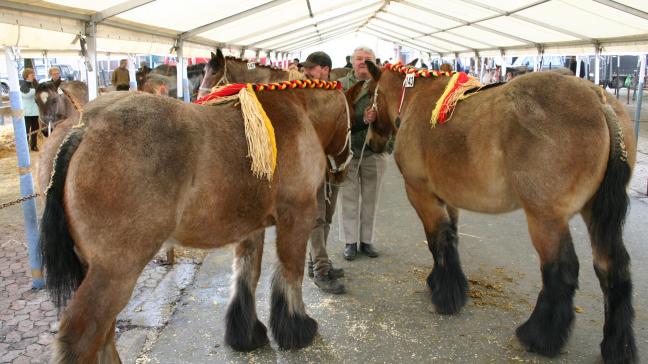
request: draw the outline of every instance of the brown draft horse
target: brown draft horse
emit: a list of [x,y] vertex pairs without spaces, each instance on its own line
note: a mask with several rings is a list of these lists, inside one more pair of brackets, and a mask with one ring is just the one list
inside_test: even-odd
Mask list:
[[60,145],[65,137],[73,126],[78,123],[79,113],[79,109],[88,103],[88,87],[84,82],[76,81],[65,81],[60,84],[60,93],[59,88],[54,82],[46,82],[42,83],[37,87],[35,99],[39,110],[39,115],[44,124],[52,124],[53,128],[52,132],[45,141],[40,151],[38,158],[37,181],[41,196],[49,183],[52,170],[52,162]]
[[540,257],[543,285],[532,315],[516,332],[518,339],[528,350],[549,356],[557,355],[568,338],[574,319],[573,296],[578,284],[579,263],[572,244],[568,222],[574,215],[580,213],[587,225],[592,243],[594,267],[603,291],[605,306],[604,336],[600,349],[605,363],[625,363],[638,361],[632,325],[634,314],[631,299],[630,259],[622,241],[622,230],[628,204],[626,188],[636,156],[636,144],[631,122],[622,105],[613,97],[607,97],[601,89],[582,79],[549,72],[534,73],[518,77],[502,86],[482,91],[458,103],[450,121],[432,128],[430,122],[432,111],[451,77],[416,78],[414,88],[407,88],[400,116],[398,112],[404,73],[379,68],[368,62],[377,90],[378,117],[372,128],[372,149],[382,147],[391,133],[395,133],[398,117],[401,122],[397,132],[394,157],[404,178],[408,198],[420,217],[435,264],[427,280],[433,303],[440,314],[455,314],[465,305],[468,285],[459,262],[457,222],[459,209],[488,213],[501,213],[523,208],[526,215],[532,242]]
[[215,55],[212,51],[210,61],[205,64],[204,69],[204,76],[200,85],[198,94],[198,98],[202,97],[208,94],[214,86],[218,86],[230,83],[269,83],[274,82],[287,81],[289,72],[284,70],[258,64],[255,63],[255,69],[248,69],[248,61],[232,57],[225,57],[219,48]]
[[343,164],[349,154],[347,104],[342,92],[317,89],[291,89],[286,91],[258,92],[257,96],[274,126],[277,149],[277,165],[271,182],[252,176],[241,110],[233,102],[212,106],[186,104],[174,99],[142,93],[108,93],[87,104],[84,113],[85,128],[74,128],[61,146],[46,203],[41,226],[41,244],[48,290],[59,308],[74,294],[61,317],[60,330],[55,339],[53,362],[119,362],[114,340],[116,316],[127,304],[140,272],[166,239],[172,238],[188,247],[215,248],[236,243],[232,296],[226,316],[226,343],[238,350],[251,350],[268,342],[265,326],[257,319],[254,296],[259,277],[263,245],[257,244],[259,232],[271,225],[277,225],[277,254],[280,262],[273,276],[270,324],[275,339],[282,349],[300,348],[310,344],[317,330],[317,323],[306,314],[301,292],[306,246],[316,213],[316,191],[323,181],[326,154]]

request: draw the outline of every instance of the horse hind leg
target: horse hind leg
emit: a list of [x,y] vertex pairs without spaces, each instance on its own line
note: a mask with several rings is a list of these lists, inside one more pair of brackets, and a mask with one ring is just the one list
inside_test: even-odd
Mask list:
[[457,226],[458,213],[457,209],[447,206],[434,195],[422,189],[416,189],[406,184],[406,192],[411,203],[417,212],[423,224],[428,243],[428,247],[434,258],[434,267],[427,279],[427,283],[431,291],[431,298],[437,312],[441,314],[454,314],[460,311],[465,304],[467,299],[468,283],[461,267],[459,256]]
[[579,263],[573,247],[572,239],[569,231],[568,218],[549,220],[538,218],[527,212],[527,217],[532,241],[541,261],[543,287],[538,297],[536,305],[530,318],[516,330],[517,337],[527,350],[551,357],[557,355],[568,339],[570,334],[574,318],[573,297],[578,284]]
[[599,281],[604,297],[604,305],[605,319],[603,340],[600,345],[602,356],[605,363],[633,363],[638,361],[638,355],[632,325],[634,317],[634,310],[632,304],[632,285],[630,271],[630,258],[621,239],[621,228],[612,236],[608,236],[608,241],[603,241],[604,237],[596,234],[597,227],[595,223],[606,223],[613,224],[618,223],[609,220],[594,222],[592,216],[591,210],[587,207],[582,213],[590,234],[593,252],[593,261],[594,269]]
[[226,322],[225,343],[238,351],[250,351],[268,343],[267,329],[257,318],[255,303],[255,293],[260,273],[264,239],[264,230],[254,233],[236,246],[233,267],[232,294],[226,315]]
[[116,352],[114,340],[114,325],[117,315],[127,304],[141,269],[128,269],[131,274],[125,275],[115,274],[114,267],[123,265],[112,265],[111,268],[91,264],[86,276],[68,305],[61,318],[59,331],[55,339],[53,355],[53,363],[92,363],[96,362],[109,363],[120,363],[119,356]]
[[315,208],[314,203],[308,207],[295,204],[289,212],[280,213],[277,225],[277,241],[276,245],[279,264],[273,276],[272,285],[270,323],[274,338],[281,349],[298,349],[310,345],[317,332],[317,322],[306,314],[302,296],[302,283],[307,241],[315,219]]

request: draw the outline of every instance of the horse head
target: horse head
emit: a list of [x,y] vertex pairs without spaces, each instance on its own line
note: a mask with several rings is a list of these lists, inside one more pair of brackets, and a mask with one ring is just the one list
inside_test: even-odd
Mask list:
[[367,91],[371,96],[371,101],[374,107],[377,111],[377,118],[375,122],[371,124],[369,131],[370,135],[369,140],[369,145],[373,151],[383,151],[392,135],[396,135],[397,131],[397,114],[393,105],[388,104],[388,100],[394,100],[388,94],[392,91],[393,87],[386,86],[382,85],[382,78],[388,78],[392,75],[383,75],[383,69],[377,66],[372,61],[365,61],[372,78],[366,81],[367,85],[365,86],[360,83],[358,83],[348,91],[357,94],[361,91],[353,89],[357,87],[367,87]]
[[46,124],[53,124],[59,120],[64,119],[68,116],[69,110],[67,110],[65,96],[59,86],[55,82],[49,81],[38,84],[35,93],[35,100],[38,107],[40,120]]
[[203,69],[204,71],[204,75],[198,91],[198,99],[210,93],[213,87],[220,83],[228,83],[227,78],[226,61],[220,49],[217,49],[216,55],[211,51],[211,58],[208,63],[206,63]]

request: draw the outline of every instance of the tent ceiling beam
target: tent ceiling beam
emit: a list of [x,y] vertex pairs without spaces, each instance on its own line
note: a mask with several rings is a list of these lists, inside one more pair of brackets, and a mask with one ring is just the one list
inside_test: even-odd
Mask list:
[[[311,0],[305,0],[307,5],[308,10],[310,18],[313,19],[314,19],[314,17],[311,6],[310,1]],[[316,23],[312,25],[314,26],[317,33],[319,34],[318,24]]]
[[411,41],[406,40],[398,37],[391,34],[386,33],[380,30],[373,29],[368,26],[364,28],[374,33],[379,34],[383,37],[391,38],[391,41],[412,47],[419,50],[423,50],[428,52],[432,52],[440,54],[443,52],[426,45],[417,44]]
[[[274,29],[281,29],[286,27],[290,27],[291,24],[301,22],[310,19],[310,16],[303,16],[303,17],[292,19],[278,25],[274,25],[270,27],[261,29],[251,34],[247,34],[243,36],[232,40],[233,43],[238,43],[248,39],[254,38],[265,34]],[[336,11],[340,9],[348,7],[345,3],[341,5],[333,6],[321,11],[320,14],[324,14]],[[360,11],[371,6],[374,6],[379,3],[377,2],[364,7],[362,7],[352,10],[352,12]],[[332,18],[339,17],[340,15],[325,17],[324,21]]]
[[303,45],[295,46],[295,48],[290,49],[289,52],[292,52],[299,51],[307,47],[312,46],[323,43],[323,42],[335,39],[348,34],[346,30],[340,32],[329,35],[324,37],[320,40],[315,41],[304,44]]
[[390,1],[388,0],[382,0],[383,4],[370,16],[367,18],[366,22],[359,26],[356,30],[357,31],[368,24],[379,12],[384,11],[385,7],[388,5]]
[[[419,30],[405,26],[401,24],[398,24],[389,20],[377,17],[375,19],[401,28],[412,32],[420,34],[420,36],[414,37],[409,37],[413,40],[416,40],[424,43],[433,45],[421,39],[416,39],[420,37],[426,36],[426,34]],[[428,37],[430,37],[460,47],[465,47],[465,45],[454,42],[432,35]],[[480,42],[478,42],[484,44],[486,43]],[[493,46],[489,44],[485,45]]]
[[414,49],[425,52],[430,52],[441,55],[437,52],[429,49],[425,49],[425,48],[415,44],[409,44],[409,42],[399,40],[387,34],[383,35],[365,27],[365,28],[360,31],[365,33],[376,37],[384,41],[405,45]]
[[[422,40],[418,40],[405,34],[401,33],[391,30],[389,30],[389,34],[390,33],[399,38],[408,41],[412,43],[417,42],[423,45],[430,47],[438,47],[435,51],[444,52],[450,52],[450,50],[446,48],[440,47]],[[365,26],[369,29],[379,32],[385,31],[380,27],[376,27],[370,23]]]
[[213,22],[187,31],[180,34],[180,39],[188,39],[199,34],[218,27],[244,18],[269,9],[287,2],[292,0],[274,0],[238,13],[218,20]]
[[[271,48],[275,48],[284,49],[288,48],[296,44],[298,44],[306,40],[315,38],[321,35],[314,34],[316,35],[306,36],[294,37],[289,40],[285,40],[284,43],[279,43]],[[360,20],[353,23],[349,24],[342,25],[337,27],[331,28],[326,31],[321,33],[322,36],[334,33],[338,31],[347,31],[352,28],[355,27],[364,20]]]
[[123,13],[134,9],[152,2],[156,0],[129,0],[131,1],[126,1],[96,13],[91,17],[91,21],[98,23],[106,19]]
[[14,10],[26,12],[65,18],[70,19],[85,21],[90,21],[91,17],[87,15],[61,10],[43,7],[41,6],[23,3],[17,3],[9,1],[4,0],[0,0],[0,8],[4,8]]
[[[524,9],[517,9],[512,12],[506,12],[498,8],[486,5],[473,0],[459,0],[468,4],[497,13],[501,16],[509,16],[523,21],[529,23],[561,33],[566,34],[578,39],[585,40],[590,40],[589,38],[581,34],[576,33],[570,31],[563,28],[556,27],[549,24],[526,17],[521,15],[517,13],[523,10],[532,7],[527,5]],[[543,0],[532,5],[536,6],[541,4],[547,2],[547,0]]]
[[[428,24],[423,23],[415,19],[414,19],[400,15],[394,15],[383,10],[382,14],[397,16],[402,19],[410,23],[428,28],[438,29],[437,30],[429,33],[423,33],[422,36],[426,36],[442,40],[449,43],[453,43],[441,37],[436,36],[437,33],[443,32],[443,30],[434,27]],[[495,45],[490,44],[480,40],[465,36],[464,34],[458,34],[449,30],[445,31],[449,33],[466,40],[478,43],[484,44],[490,47],[495,47]],[[376,19],[386,21],[385,17],[377,16]]]
[[[515,40],[522,43],[530,45],[534,45],[533,41],[508,34],[476,23],[492,19],[502,16],[500,15],[490,16],[485,18],[479,19],[472,22],[468,22],[458,18],[439,12],[433,10],[405,0],[399,3],[401,4],[437,16],[443,17],[459,23],[461,25],[439,30],[438,33],[466,26],[471,26],[484,31],[499,35],[500,36]],[[516,9],[511,14],[520,10]],[[549,0],[545,0],[544,2]]]
[[616,1],[608,0],[593,0],[596,2],[616,9],[633,15],[648,20],[648,13],[631,7],[620,3]]
[[[376,5],[375,3],[369,5],[346,12],[337,15],[332,17],[329,17],[319,22],[312,24],[307,25],[296,29],[292,29],[274,36],[257,41],[251,44],[250,46],[254,46],[272,41],[283,37],[288,34],[290,34],[304,30],[306,30],[314,26],[317,28],[318,25],[323,25],[329,23],[334,22],[340,18],[354,13],[363,11]],[[349,20],[352,22],[357,19],[361,18],[365,18],[364,14],[363,16]]]

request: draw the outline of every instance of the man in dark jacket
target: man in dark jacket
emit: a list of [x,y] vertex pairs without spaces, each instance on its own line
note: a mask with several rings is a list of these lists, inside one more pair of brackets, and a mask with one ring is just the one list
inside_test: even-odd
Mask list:
[[[344,270],[339,268],[334,268],[327,252],[326,248],[328,235],[333,216],[335,209],[339,186],[335,185],[325,177],[325,181],[319,189],[317,193],[318,213],[313,230],[310,237],[310,247],[308,265],[308,272],[309,276],[313,277],[315,283],[322,291],[335,294],[340,294],[345,292],[345,285],[338,279],[344,275]],[[317,79],[328,81],[332,63],[331,58],[324,52],[314,52],[308,56],[306,60],[302,63],[304,70],[304,74],[307,79]]]

